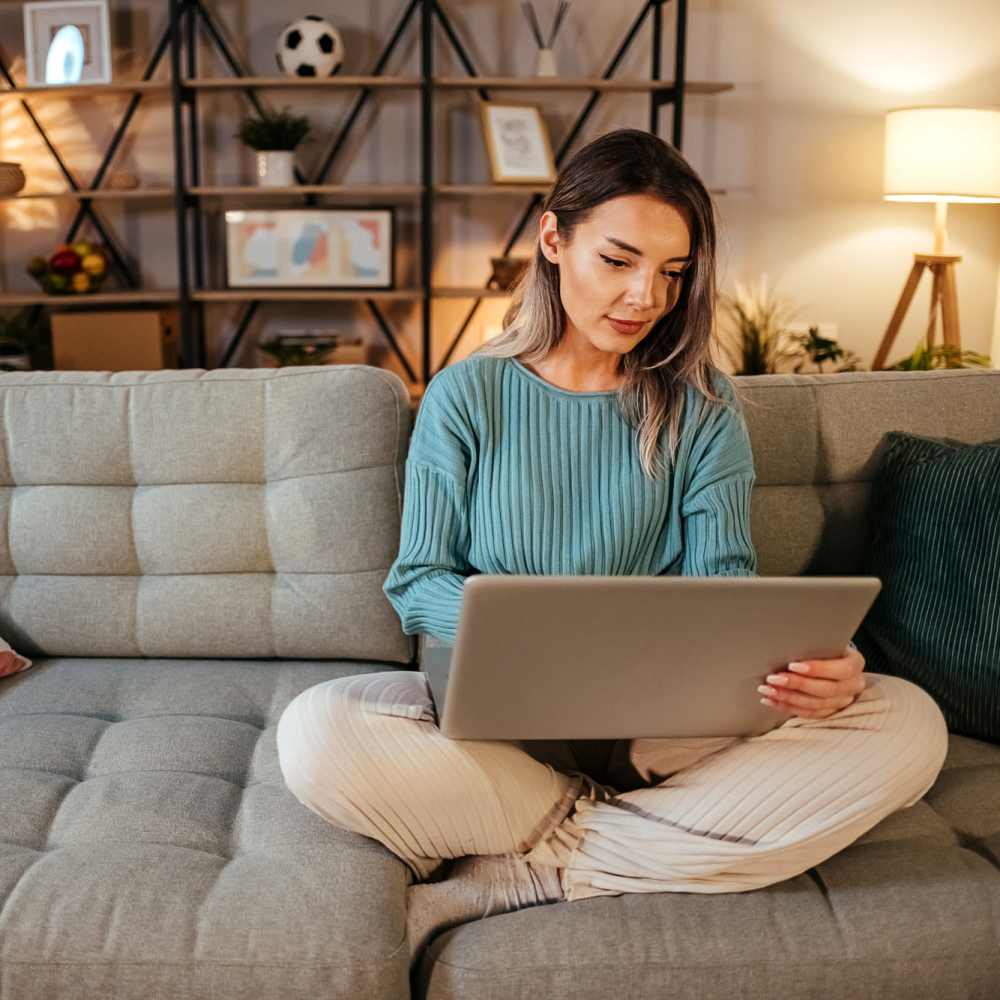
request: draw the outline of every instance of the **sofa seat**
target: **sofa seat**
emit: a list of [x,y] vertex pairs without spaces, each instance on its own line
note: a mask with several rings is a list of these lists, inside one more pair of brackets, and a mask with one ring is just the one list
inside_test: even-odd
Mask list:
[[542,997],[606,1000],[615,997],[673,1000],[771,1000],[783,996],[829,1000],[997,1000],[1000,986],[1000,746],[952,734],[948,758],[936,783],[921,801],[890,816],[831,859],[795,878],[752,892],[724,894],[668,893],[607,896],[536,907],[469,922],[440,934],[426,948],[418,972],[415,995],[430,1000],[527,1000]]
[[285,705],[306,687],[345,674],[397,668],[376,662],[95,658],[40,658],[31,670],[0,681],[0,936],[3,964],[2,997],[26,1000],[114,997],[118,1000],[147,1000],[157,996],[232,998],[406,998],[409,993],[405,925],[406,867],[379,844],[328,824],[297,801],[283,784],[274,731]]

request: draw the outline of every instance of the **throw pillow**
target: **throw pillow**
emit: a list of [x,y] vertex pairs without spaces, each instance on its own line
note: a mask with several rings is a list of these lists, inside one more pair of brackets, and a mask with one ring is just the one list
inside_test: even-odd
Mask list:
[[0,678],[2,678],[24,670],[32,666],[32,661],[16,653],[6,641],[0,639]]
[[855,637],[869,671],[903,677],[920,686],[936,700],[952,732],[1000,744],[1000,460],[1000,440],[976,444],[893,431],[886,436],[886,446],[873,482],[869,513],[872,532],[864,573],[880,577],[883,587]]

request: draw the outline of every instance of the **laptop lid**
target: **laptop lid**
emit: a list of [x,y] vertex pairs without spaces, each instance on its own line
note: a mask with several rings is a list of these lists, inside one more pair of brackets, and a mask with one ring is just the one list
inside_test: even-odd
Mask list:
[[426,636],[421,658],[444,736],[461,739],[604,739],[759,735],[784,723],[789,713],[761,704],[757,684],[792,660],[840,657],[882,587],[878,577],[799,577],[571,576],[478,574],[465,579],[462,610],[454,646]]

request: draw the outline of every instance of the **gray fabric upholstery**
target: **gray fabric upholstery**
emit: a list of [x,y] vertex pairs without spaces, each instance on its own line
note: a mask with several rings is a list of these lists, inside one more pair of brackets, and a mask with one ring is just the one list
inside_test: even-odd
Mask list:
[[398,548],[403,466],[411,419],[408,394],[399,377],[371,366],[200,371],[0,373],[0,407],[4,430],[0,458],[0,624],[6,639],[26,656],[362,658],[407,663],[415,649],[380,587]]
[[[1000,747],[952,735],[949,755],[939,780],[921,802],[886,819],[844,851],[801,876],[755,892],[714,895],[671,893],[595,898],[528,909],[471,922],[441,934],[428,947],[419,966],[414,995],[432,1000],[531,1000],[538,997],[604,1000],[610,996],[700,1000],[774,1000],[849,1000],[881,998],[952,1000],[994,1000],[1000,989]],[[934,372],[885,372],[737,377],[753,445],[757,477],[751,502],[752,534],[762,575],[826,575],[859,573],[869,532],[865,509],[882,439],[889,429],[976,442],[1000,438],[1000,370],[946,370]]]
[[[283,708],[304,688],[344,673],[402,668],[414,650],[380,591],[398,541],[401,473],[412,416],[401,380],[379,369],[341,367],[135,373],[9,373],[0,375],[3,427],[0,493],[7,528],[0,546],[0,632],[38,661],[33,669],[0,682],[0,1000],[402,998],[409,996],[405,867],[379,844],[330,826],[295,800],[280,779],[274,732]],[[839,855],[802,876],[754,893],[629,895],[551,905],[472,922],[437,937],[420,964],[414,995],[431,998],[723,998],[994,998],[1000,977],[1000,748],[954,736],[944,772],[922,802],[889,818]],[[751,508],[762,574],[856,572],[865,543],[865,502],[879,441],[890,428],[975,441],[1000,437],[1000,372],[957,371],[741,378],[758,475]]]
[[405,938],[405,868],[376,842],[332,827],[297,801],[282,782],[274,733],[283,709],[300,691],[326,679],[372,669],[372,664],[248,660],[46,658],[28,671],[0,682],[0,933],[3,1000],[165,1000],[209,997],[220,1000],[406,997],[409,958]]

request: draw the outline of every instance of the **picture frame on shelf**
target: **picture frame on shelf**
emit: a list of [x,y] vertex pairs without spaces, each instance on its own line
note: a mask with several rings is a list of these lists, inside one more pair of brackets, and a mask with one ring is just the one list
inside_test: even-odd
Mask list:
[[108,0],[31,0],[23,4],[26,73],[29,86],[59,86],[108,83],[112,81],[110,26]]
[[534,184],[553,183],[557,175],[549,134],[538,105],[508,102],[482,101],[480,105],[480,119],[488,155],[493,183],[517,183]]
[[325,209],[229,210],[225,212],[227,284],[232,288],[302,288],[355,290],[393,288],[395,281],[395,210],[391,207]]

